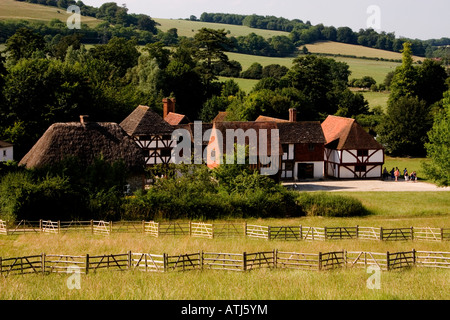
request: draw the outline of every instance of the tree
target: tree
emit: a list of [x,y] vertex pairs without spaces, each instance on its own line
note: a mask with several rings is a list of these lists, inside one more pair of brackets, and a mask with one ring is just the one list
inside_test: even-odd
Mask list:
[[33,54],[37,51],[41,51],[45,49],[45,43],[44,38],[40,34],[36,33],[29,29],[25,28],[19,28],[14,35],[9,38],[6,42],[6,51],[9,58],[16,62],[22,58],[26,59],[31,58]]
[[380,142],[385,146],[388,153],[395,156],[425,156],[425,151],[424,145],[427,141],[427,134],[432,126],[432,118],[430,110],[427,106],[425,101],[420,100],[416,97],[409,97],[405,96],[397,99],[396,101],[388,103],[387,111],[377,131],[380,137]]
[[255,62],[246,70],[241,73],[241,77],[243,78],[250,79],[261,79],[263,76],[263,68],[261,64],[257,62]]
[[450,91],[447,91],[443,101],[444,109],[437,113],[434,119],[434,123],[432,128],[428,134],[429,142],[425,145],[428,157],[430,161],[424,164],[424,170],[428,177],[442,187],[450,185]]
[[232,45],[231,41],[227,38],[227,34],[224,29],[217,30],[205,28],[201,28],[194,37],[194,47],[198,49],[194,53],[194,57],[200,62],[200,74],[202,75],[203,79],[207,86],[214,80],[218,79],[217,78],[214,72],[214,68],[213,64],[216,62],[228,62],[228,56],[224,53],[230,50]]
[[425,100],[429,106],[430,105],[440,100],[443,98],[443,94],[447,89],[446,83],[447,75],[445,68],[438,62],[430,59],[426,59],[423,63],[418,69],[418,77],[417,94],[419,98]]
[[390,85],[391,91],[389,101],[393,102],[402,97],[412,97],[416,96],[417,88],[417,84],[418,74],[416,69],[414,68],[413,63],[411,44],[408,41],[403,44],[404,48],[402,54],[402,65],[396,69]]

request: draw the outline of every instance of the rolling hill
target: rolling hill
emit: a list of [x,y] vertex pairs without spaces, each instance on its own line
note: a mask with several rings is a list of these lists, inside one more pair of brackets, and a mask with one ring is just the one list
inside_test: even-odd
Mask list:
[[[0,0],[0,20],[23,20],[47,22],[51,21],[53,19],[58,19],[65,22],[71,14],[62,9],[54,7],[10,0]],[[81,18],[81,22],[93,27],[94,27],[103,21],[91,17],[83,16]]]

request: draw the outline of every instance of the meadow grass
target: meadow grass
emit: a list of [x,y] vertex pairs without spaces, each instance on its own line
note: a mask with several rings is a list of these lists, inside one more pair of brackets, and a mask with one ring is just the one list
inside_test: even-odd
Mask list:
[[424,158],[416,158],[398,157],[394,157],[386,156],[385,161],[384,168],[385,166],[389,172],[393,168],[398,167],[402,176],[404,171],[405,167],[410,175],[413,171],[416,171],[418,179],[422,181],[428,181],[428,178],[423,170],[423,164],[431,160]]
[[[369,290],[365,284],[369,276],[364,269],[348,269],[324,272],[291,270],[255,270],[244,273],[211,270],[179,272],[161,274],[147,273],[135,271],[101,271],[81,276],[81,290],[69,290],[66,285],[69,275],[65,274],[11,276],[7,278],[0,278],[0,300],[9,300],[153,300],[308,300],[373,299],[450,299],[448,270],[440,270],[415,268],[399,272],[384,272],[381,276],[382,290]],[[30,235],[14,236],[6,238],[0,237],[1,256],[19,256],[43,252],[61,254],[91,254],[124,253],[130,250],[137,252],[180,254],[201,251],[234,253],[267,251],[277,249],[285,251],[307,253],[329,252],[339,250],[382,252],[397,252],[411,249],[441,251],[448,250],[448,244],[442,243],[408,241],[396,242],[364,241],[291,242],[236,238],[208,240],[185,237],[164,237],[156,239],[139,234],[113,235],[107,238],[91,235],[73,234],[68,236],[56,235]]]
[[369,104],[369,108],[372,109],[375,107],[380,106],[384,112],[387,110],[387,105],[390,93],[386,91],[382,92],[364,91],[360,91],[360,92],[368,102]]
[[[34,4],[12,0],[2,0],[0,3],[0,20],[23,20],[47,22],[51,21],[53,19],[58,19],[64,23],[71,15],[61,8],[49,6]],[[80,22],[86,24],[90,27],[94,27],[102,22],[102,21],[92,17],[82,16]]]

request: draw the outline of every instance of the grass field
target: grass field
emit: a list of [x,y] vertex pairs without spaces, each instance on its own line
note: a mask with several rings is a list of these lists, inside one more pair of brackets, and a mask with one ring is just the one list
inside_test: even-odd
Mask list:
[[385,160],[385,166],[389,171],[393,168],[398,167],[403,175],[403,171],[406,167],[409,173],[416,171],[418,179],[424,181],[429,180],[423,171],[422,164],[428,161],[426,158],[399,158],[391,157],[387,156]]
[[[22,2],[11,0],[0,0],[0,20],[24,20],[48,22],[55,18],[65,22],[71,14],[60,8],[53,7]],[[85,23],[91,27],[98,25],[101,21],[91,17],[82,16],[81,23]]]
[[[347,55],[352,55],[358,57],[377,58],[397,60],[402,60],[402,54],[400,53],[377,49],[356,45],[347,44],[330,41],[320,41],[315,43],[306,45],[307,49],[312,53],[336,54]],[[422,61],[425,59],[421,57],[414,56],[414,61]]]
[[384,111],[386,111],[388,99],[389,99],[389,92],[380,92],[364,91],[366,92],[361,92],[364,96],[365,98],[368,102],[371,109],[377,106],[381,106]]
[[179,36],[193,37],[198,30],[202,28],[223,29],[227,32],[229,31],[230,36],[245,36],[252,33],[268,38],[279,35],[284,35],[288,37],[289,33],[280,31],[270,30],[256,29],[244,26],[225,24],[211,23],[195,21],[184,20],[174,19],[169,19],[151,18],[160,24],[159,29],[165,32],[172,28],[177,28]]

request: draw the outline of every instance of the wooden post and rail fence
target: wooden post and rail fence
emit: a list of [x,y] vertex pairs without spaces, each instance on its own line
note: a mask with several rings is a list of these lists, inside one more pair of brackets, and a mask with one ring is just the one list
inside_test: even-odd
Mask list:
[[119,271],[136,270],[144,272],[163,272],[201,270],[219,270],[244,272],[264,268],[291,269],[317,271],[324,271],[342,268],[366,268],[377,265],[383,271],[403,270],[408,268],[417,267],[450,269],[450,252],[417,251],[413,250],[405,252],[385,253],[340,251],[323,253],[307,253],[285,252],[277,250],[252,253],[230,253],[200,252],[179,255],[138,253],[127,252],[123,254],[93,255],[88,254],[81,256],[47,254],[10,258],[0,258],[0,275],[6,277],[12,275],[63,273],[76,272],[87,274],[104,269],[112,271]]
[[144,233],[152,237],[169,236],[188,236],[209,239],[231,237],[244,237],[271,240],[294,241],[317,241],[353,239],[364,240],[395,241],[450,241],[450,228],[415,227],[401,228],[366,227],[359,226],[351,227],[322,227],[294,226],[267,226],[244,223],[213,223],[172,221],[168,222],[124,221],[117,222],[107,221],[75,221],[67,222],[46,220],[32,221],[22,220],[16,225],[9,224],[5,221],[0,220],[0,235],[8,235],[32,233],[61,234],[72,232],[84,232],[96,235],[108,236],[112,234],[125,233]]

